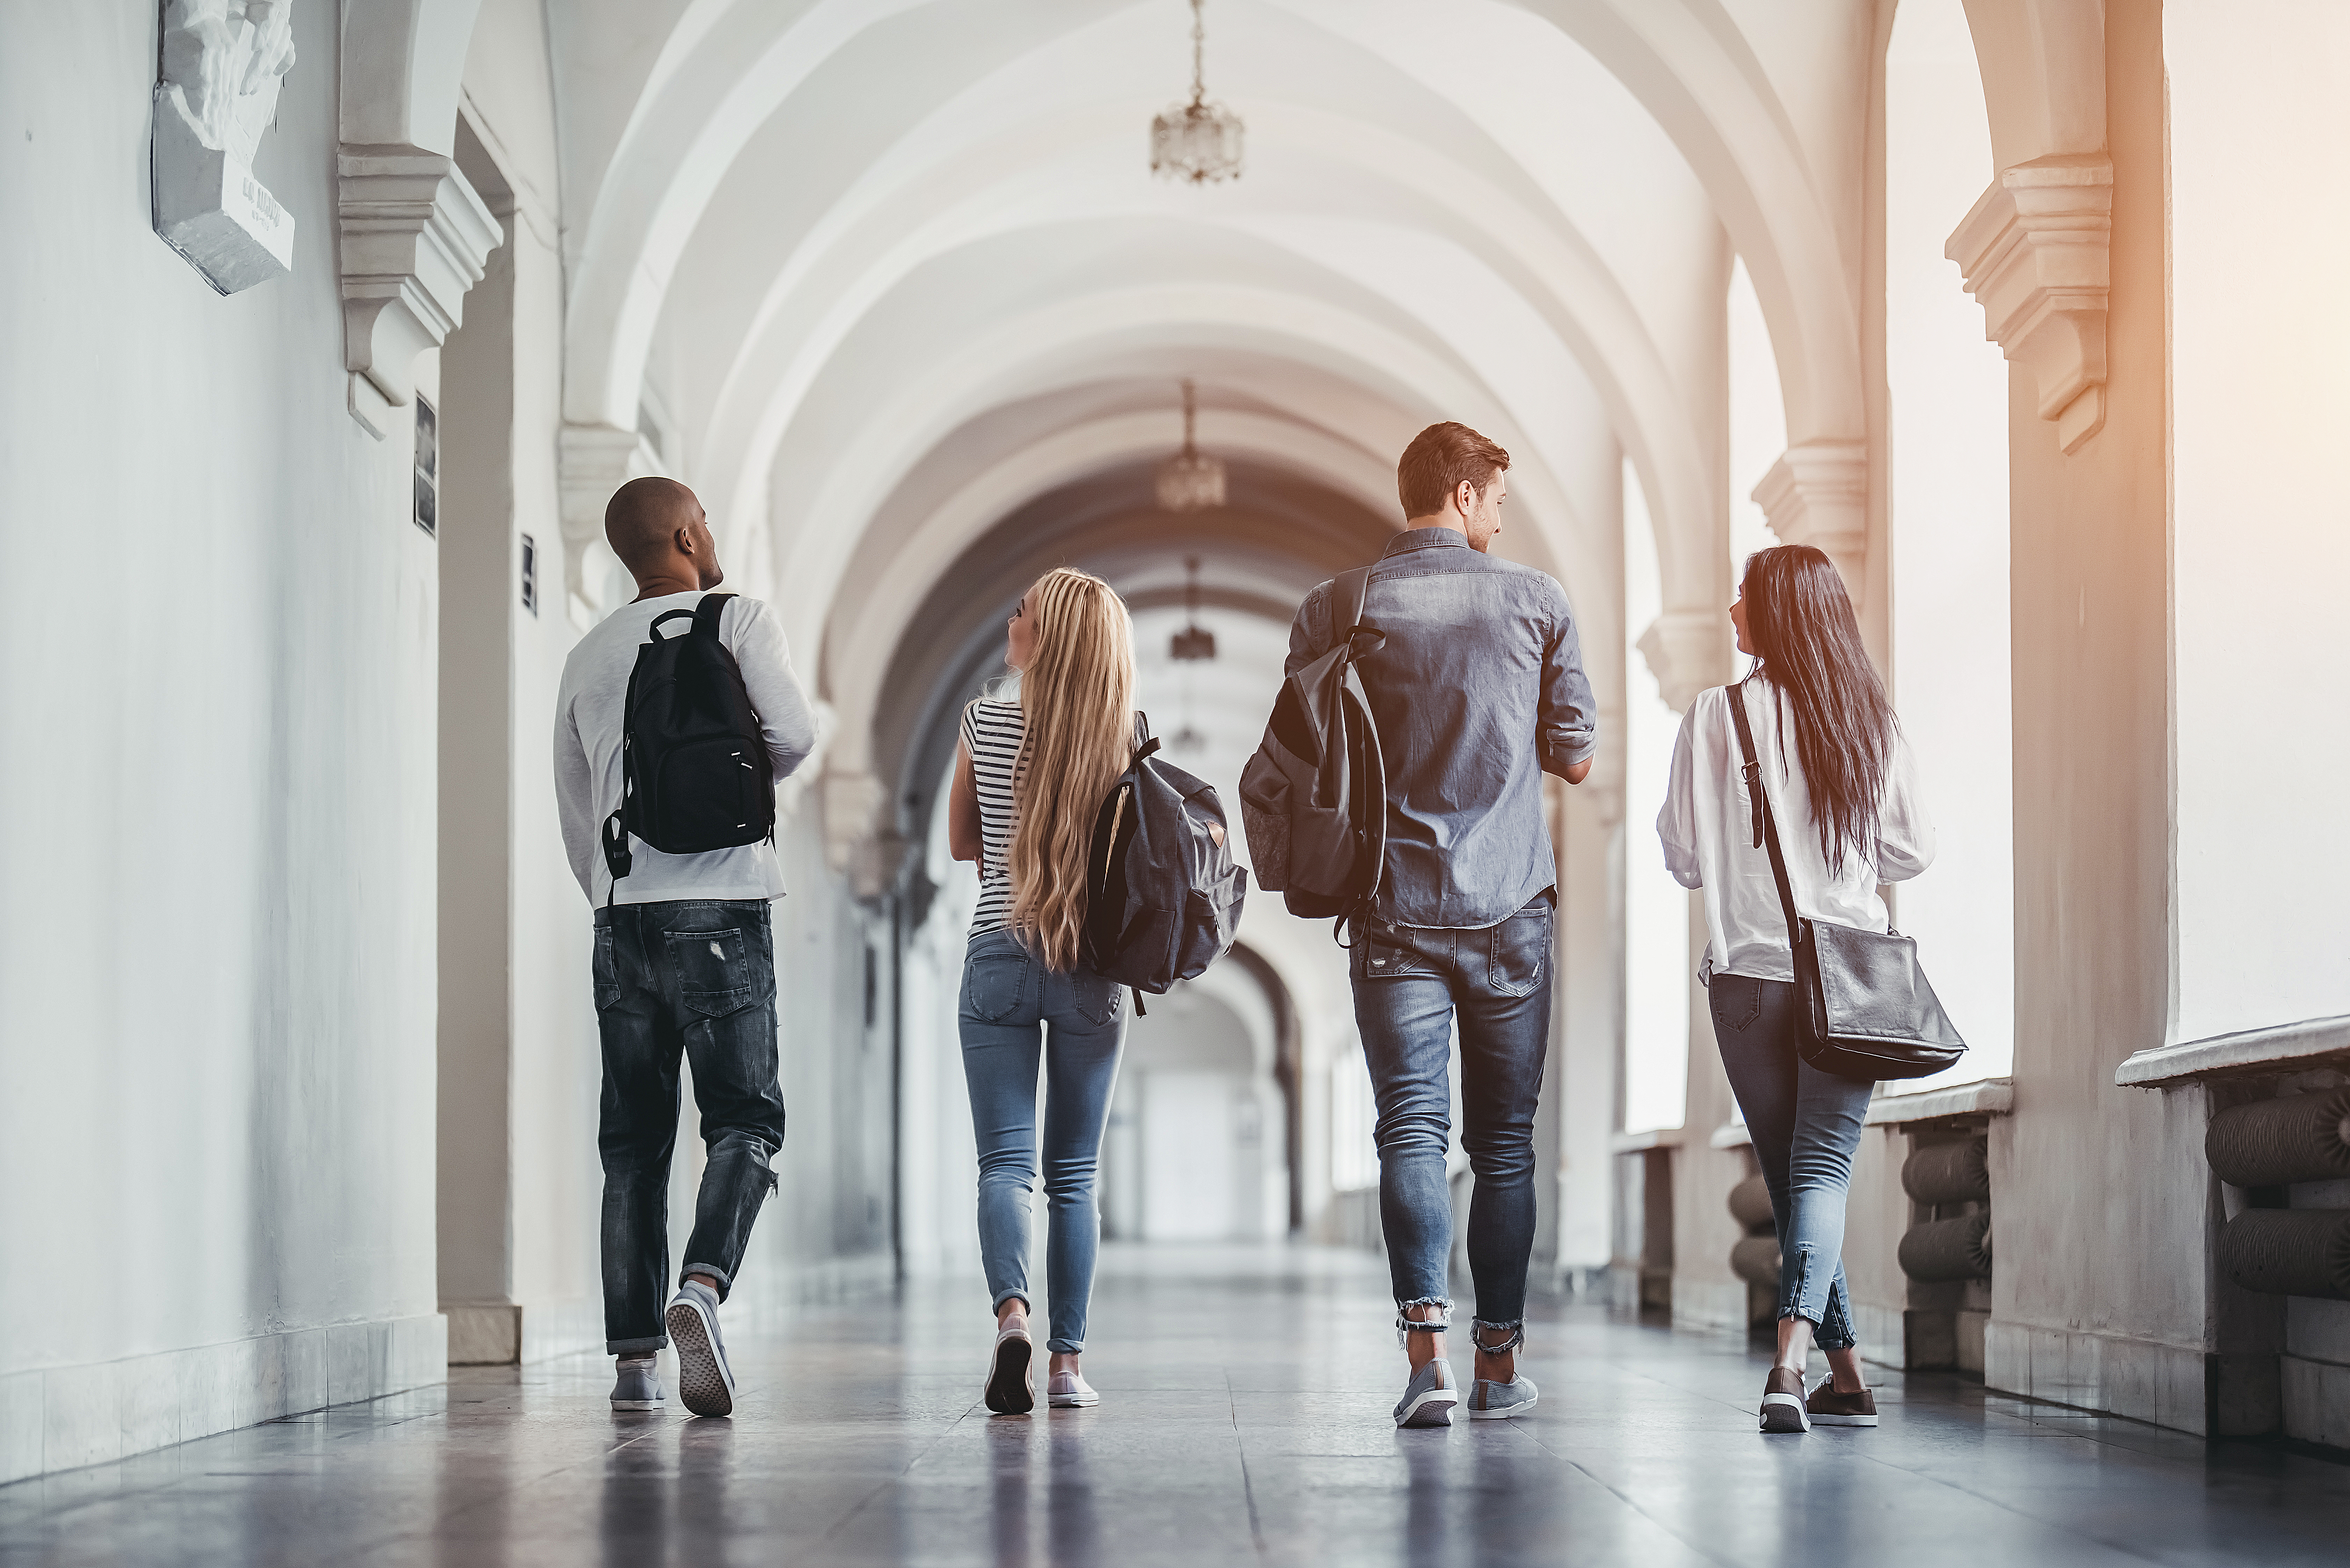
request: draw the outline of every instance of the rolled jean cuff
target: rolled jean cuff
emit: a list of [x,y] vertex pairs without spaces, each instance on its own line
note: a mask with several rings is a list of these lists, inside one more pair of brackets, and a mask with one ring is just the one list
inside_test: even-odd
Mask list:
[[728,1272],[714,1263],[688,1260],[681,1268],[679,1283],[681,1288],[689,1274],[701,1274],[717,1281],[717,1295],[723,1304],[731,1293],[733,1280]]
[[665,1333],[655,1336],[617,1340],[608,1340],[608,1354],[617,1355],[638,1355],[669,1348],[670,1341]]
[[1082,1339],[1070,1339],[1060,1336],[1055,1336],[1047,1339],[1045,1347],[1050,1354],[1064,1355],[1079,1355],[1084,1351],[1085,1344]]
[[1022,1301],[1028,1315],[1034,1315],[1034,1301],[1028,1290],[1024,1287],[1008,1287],[994,1293],[991,1309],[1000,1314],[1005,1302],[1017,1298]]

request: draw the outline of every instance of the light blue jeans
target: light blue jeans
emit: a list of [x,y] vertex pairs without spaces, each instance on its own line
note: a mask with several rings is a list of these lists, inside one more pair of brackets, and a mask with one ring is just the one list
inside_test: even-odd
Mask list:
[[1824,1350],[1846,1349],[1856,1345],[1841,1251],[1851,1166],[1875,1085],[1814,1069],[1797,1055],[1798,999],[1794,983],[1717,972],[1710,978],[1709,1004],[1721,1054],[1770,1194],[1782,1255],[1778,1317],[1802,1317],[1815,1324],[1814,1342]]
[[1036,1090],[1040,1054],[1046,1076],[1042,1169],[1050,1217],[1046,1267],[1051,1353],[1082,1352],[1099,1234],[1096,1187],[1097,1161],[1127,1023],[1121,986],[1084,968],[1054,972],[1006,929],[974,937],[968,949],[959,1006],[960,1033],[979,1163],[978,1229],[983,1268],[995,1308],[1015,1295],[1035,1307],[1027,1273],[1032,1231],[1031,1198],[1038,1169]]

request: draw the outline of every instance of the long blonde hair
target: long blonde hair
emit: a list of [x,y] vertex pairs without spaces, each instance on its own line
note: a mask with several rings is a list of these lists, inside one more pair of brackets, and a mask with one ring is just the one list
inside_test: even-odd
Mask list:
[[1024,731],[1013,788],[1018,820],[1008,855],[1013,925],[1052,970],[1066,971],[1076,965],[1087,901],[1086,859],[1099,805],[1132,758],[1136,677],[1131,621],[1122,600],[1103,579],[1064,566],[1046,573],[1034,587],[1035,646],[1019,684]]

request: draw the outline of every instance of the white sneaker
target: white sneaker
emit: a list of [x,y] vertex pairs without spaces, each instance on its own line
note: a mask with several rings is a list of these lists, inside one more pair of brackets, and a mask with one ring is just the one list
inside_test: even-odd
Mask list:
[[1097,1405],[1100,1399],[1098,1393],[1088,1385],[1079,1373],[1074,1371],[1052,1372],[1048,1383],[1048,1403],[1053,1407],[1087,1407]]

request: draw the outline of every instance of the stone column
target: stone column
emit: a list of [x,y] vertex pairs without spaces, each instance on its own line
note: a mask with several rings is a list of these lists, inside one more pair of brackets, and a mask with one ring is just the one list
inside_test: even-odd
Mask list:
[[1777,536],[1784,544],[1810,545],[1823,550],[1836,566],[1857,608],[1866,600],[1868,462],[1866,441],[1822,440],[1796,443],[1776,462],[1751,493]]

